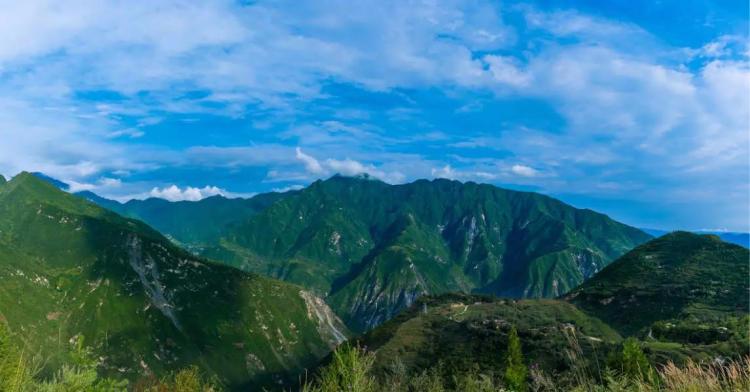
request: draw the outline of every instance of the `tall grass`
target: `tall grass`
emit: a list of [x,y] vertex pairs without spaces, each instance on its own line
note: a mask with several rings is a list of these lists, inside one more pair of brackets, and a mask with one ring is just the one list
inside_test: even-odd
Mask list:
[[[590,365],[583,356],[583,351],[575,335],[571,334],[567,352],[573,377],[563,378],[534,366],[530,367],[524,379],[508,382],[507,369],[494,369],[482,372],[477,368],[461,372],[439,366],[411,373],[407,367],[396,359],[388,371],[375,370],[375,354],[361,347],[344,344],[333,353],[329,364],[321,369],[314,379],[301,385],[302,392],[482,392],[519,391],[546,392],[740,392],[750,391],[750,357],[722,363],[702,363],[687,361],[682,367],[670,362],[663,366],[653,367],[645,361],[639,342],[631,339],[625,342],[620,356],[613,362],[606,365]],[[73,362],[59,370],[51,380],[40,380],[35,377],[38,368],[28,356],[11,346],[8,332],[0,325],[0,392],[98,392],[103,391],[166,392],[219,392],[218,383],[203,376],[196,366],[159,378],[146,378],[129,386],[128,381],[105,378],[97,374],[96,365],[80,342]],[[508,366],[518,366],[524,363],[519,351],[513,361],[506,361]]]
[[[492,373],[470,371],[457,374],[448,374],[438,366],[411,374],[397,359],[386,373],[374,369],[374,354],[361,348],[344,345],[334,352],[332,362],[322,369],[319,377],[301,387],[304,392],[487,392],[518,392],[525,390],[536,392],[736,392],[750,392],[750,357],[723,363],[704,364],[688,360],[683,367],[670,362],[661,367],[653,367],[645,362],[638,341],[632,340],[624,342],[618,361],[608,366],[590,365],[582,359],[582,351],[576,338],[571,336],[568,355],[574,377],[561,378],[532,366],[523,385],[510,385],[500,377],[494,377]],[[503,369],[498,369],[494,374],[502,374]]]

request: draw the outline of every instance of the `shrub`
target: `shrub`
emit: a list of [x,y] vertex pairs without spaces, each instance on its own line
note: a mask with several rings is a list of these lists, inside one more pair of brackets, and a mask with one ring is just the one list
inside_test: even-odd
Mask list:
[[655,380],[654,371],[642,350],[639,342],[634,338],[629,338],[624,341],[621,356],[621,369],[624,376],[634,379],[641,380],[651,381]]

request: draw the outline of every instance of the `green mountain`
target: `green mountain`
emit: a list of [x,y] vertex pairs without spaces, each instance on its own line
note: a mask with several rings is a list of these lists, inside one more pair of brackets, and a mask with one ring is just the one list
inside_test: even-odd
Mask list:
[[584,313],[571,304],[559,300],[541,299],[513,300],[469,295],[448,294],[435,297],[422,297],[411,307],[394,318],[364,335],[359,344],[376,353],[375,369],[379,374],[386,374],[396,366],[404,366],[410,374],[439,367],[446,373],[457,375],[472,371],[487,374],[497,373],[505,368],[508,335],[512,327],[516,327],[522,343],[526,363],[560,374],[569,374],[571,362],[568,355],[572,342],[577,341],[581,351],[583,361],[603,360],[607,353],[621,341],[620,335],[601,321]]
[[203,247],[217,243],[227,230],[228,225],[246,220],[269,206],[277,200],[286,195],[281,193],[265,193],[247,199],[241,198],[232,199],[221,196],[215,196],[197,201],[188,201],[170,202],[164,199],[152,198],[141,200],[131,200],[125,203],[121,203],[101,197],[88,191],[75,194],[103,207],[116,212],[124,216],[142,220],[173,240],[187,247],[193,252],[200,252]]
[[206,255],[242,269],[260,273],[303,285],[324,296],[353,329],[366,330],[391,318],[421,295],[451,292],[478,292],[514,297],[554,297],[565,293],[596,273],[611,261],[651,237],[646,234],[593,211],[574,208],[555,199],[534,193],[505,190],[493,186],[445,180],[422,180],[403,185],[391,185],[367,178],[335,176],[325,181],[317,181],[304,190],[285,196],[242,223],[232,226],[217,246],[205,250]]
[[[473,372],[492,375],[505,368],[504,356],[511,327],[515,326],[521,339],[526,363],[556,375],[556,384],[565,385],[564,378],[572,376],[583,361],[592,369],[602,368],[611,360],[610,354],[617,352],[622,338],[632,336],[641,339],[646,355],[655,363],[665,363],[669,360],[681,362],[688,358],[705,363],[729,358],[738,359],[750,353],[748,331],[750,324],[748,249],[724,242],[715,236],[675,232],[641,245],[612,263],[560,300],[538,299],[513,300],[461,294],[421,297],[409,308],[361,337],[359,344],[376,353],[376,374],[387,374],[402,365],[409,375],[436,368],[448,377]],[[571,351],[578,352],[575,362],[568,357]]]
[[747,248],[724,242],[714,235],[699,235],[686,232],[675,232],[658,238],[636,248],[569,293],[565,298],[587,312],[606,322],[623,334],[636,334],[646,339],[672,343],[660,347],[666,349],[692,344],[694,349],[735,355],[748,352],[749,300],[750,285],[748,281],[750,252]]
[[[742,232],[714,231],[706,230],[691,231],[696,234],[712,234],[718,236],[722,240],[726,242],[742,246],[746,248],[750,248],[750,233]],[[640,228],[645,232],[655,237],[659,237],[671,233],[671,231],[646,228]]]
[[67,193],[28,173],[22,173],[0,187],[0,320],[8,325],[18,343],[30,351],[40,353],[47,359],[45,371],[50,372],[69,360],[70,352],[80,338],[93,349],[103,373],[132,379],[148,373],[158,374],[195,364],[232,387],[267,384],[294,378],[300,369],[314,363],[344,338],[345,329],[321,299],[296,286],[212,263],[181,250],[157,232],[139,221],[128,219]]

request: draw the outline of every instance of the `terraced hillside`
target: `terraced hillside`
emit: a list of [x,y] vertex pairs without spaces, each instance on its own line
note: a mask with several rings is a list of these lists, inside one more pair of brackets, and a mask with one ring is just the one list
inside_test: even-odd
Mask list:
[[314,363],[345,338],[346,331],[323,301],[297,286],[211,263],[179,249],[157,232],[139,221],[128,219],[64,192],[28,173],[22,173],[0,186],[0,317],[10,328],[18,342],[48,359],[45,371],[49,372],[68,360],[70,350],[80,338],[92,348],[104,373],[132,379],[148,373],[157,374],[195,364],[231,387],[271,384],[294,377],[300,369]]

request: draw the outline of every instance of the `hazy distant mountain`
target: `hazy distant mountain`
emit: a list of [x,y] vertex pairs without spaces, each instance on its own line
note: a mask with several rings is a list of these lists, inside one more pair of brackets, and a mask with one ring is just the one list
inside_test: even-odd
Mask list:
[[137,377],[149,369],[157,374],[195,364],[232,386],[272,383],[285,377],[293,378],[303,366],[314,363],[344,338],[344,328],[323,301],[297,286],[211,263],[181,250],[157,232],[139,221],[128,219],[58,189],[30,174],[22,173],[0,187],[0,320],[7,323],[28,352],[42,352],[47,360],[47,370],[66,362],[76,340],[83,337],[100,361],[99,370],[120,377]]

